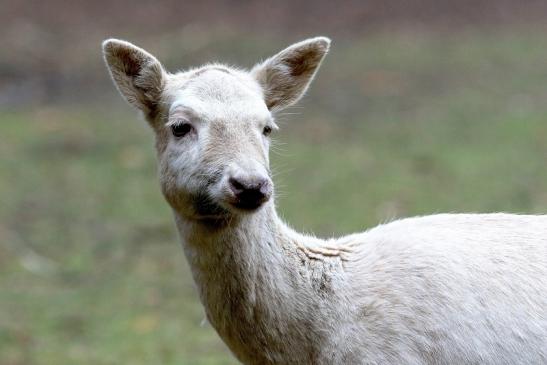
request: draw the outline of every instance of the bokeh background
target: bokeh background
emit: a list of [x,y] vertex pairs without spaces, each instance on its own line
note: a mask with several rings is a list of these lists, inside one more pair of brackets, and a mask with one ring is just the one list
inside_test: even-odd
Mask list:
[[360,230],[397,217],[442,212],[547,212],[547,1],[482,0],[362,1],[154,1],[17,1],[0,1],[0,365],[236,364],[203,316],[168,208],[157,186],[152,135],[147,126],[116,92],[107,75],[100,53],[100,41],[111,36],[131,40],[157,56],[172,71],[214,60],[248,67],[302,38],[317,35],[333,37],[333,47],[308,95],[299,105],[278,116],[282,129],[275,137],[278,143],[272,154],[280,213],[297,229],[328,236]]

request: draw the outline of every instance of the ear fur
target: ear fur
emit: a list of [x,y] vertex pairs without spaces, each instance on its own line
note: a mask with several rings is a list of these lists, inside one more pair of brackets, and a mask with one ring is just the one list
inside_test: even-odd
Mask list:
[[166,74],[158,60],[153,56],[144,50],[128,42],[115,39],[109,39],[104,41],[102,45],[104,58],[109,70],[111,76],[117,88],[124,98],[131,104],[142,111],[148,117],[152,117],[158,112],[158,106],[165,83]]
[[277,111],[285,108],[295,103],[303,96],[314,77],[324,57],[328,52],[330,45],[330,39],[325,37],[317,37],[308,39],[292,45],[279,53],[254,67],[251,71],[252,74],[262,87],[266,104],[271,111]]

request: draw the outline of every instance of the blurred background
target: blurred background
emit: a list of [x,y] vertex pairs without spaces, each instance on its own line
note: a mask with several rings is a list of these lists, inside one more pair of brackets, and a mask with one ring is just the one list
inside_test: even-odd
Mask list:
[[100,52],[100,42],[109,36],[130,40],[155,54],[171,72],[215,60],[246,67],[307,36],[326,35],[334,39],[332,50],[305,100],[279,117],[282,129],[275,137],[279,143],[272,155],[280,214],[297,229],[328,236],[360,230],[397,217],[444,212],[547,212],[547,2],[530,0],[314,1],[115,1],[0,1],[0,365],[68,364],[233,364],[237,363],[206,322],[182,253],[170,212],[157,185],[152,135],[146,125],[120,97],[108,77]]

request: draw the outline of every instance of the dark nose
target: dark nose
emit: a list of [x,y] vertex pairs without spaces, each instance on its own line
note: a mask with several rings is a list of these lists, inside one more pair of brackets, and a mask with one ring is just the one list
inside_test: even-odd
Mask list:
[[249,210],[257,209],[260,206],[270,198],[272,193],[272,185],[269,179],[265,178],[235,178],[233,177],[229,179],[229,186],[235,198],[234,205],[239,208]]

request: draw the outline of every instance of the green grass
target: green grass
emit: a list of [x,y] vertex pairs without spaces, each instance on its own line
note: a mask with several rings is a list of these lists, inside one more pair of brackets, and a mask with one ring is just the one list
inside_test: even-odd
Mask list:
[[[278,203],[281,214],[296,228],[326,236],[364,229],[395,217],[451,211],[480,212],[505,211],[538,213],[547,212],[547,42],[541,32],[519,30],[513,32],[440,34],[403,32],[377,34],[337,44],[305,102],[280,118],[283,129],[275,138],[280,142],[272,155],[279,195]],[[0,113],[0,365],[69,364],[232,364],[236,363],[209,325],[201,325],[204,317],[175,233],[171,215],[156,182],[152,135],[112,91],[114,107],[85,105],[44,107]],[[240,38],[241,49],[233,54],[248,54],[248,60],[267,55],[264,44]]]

